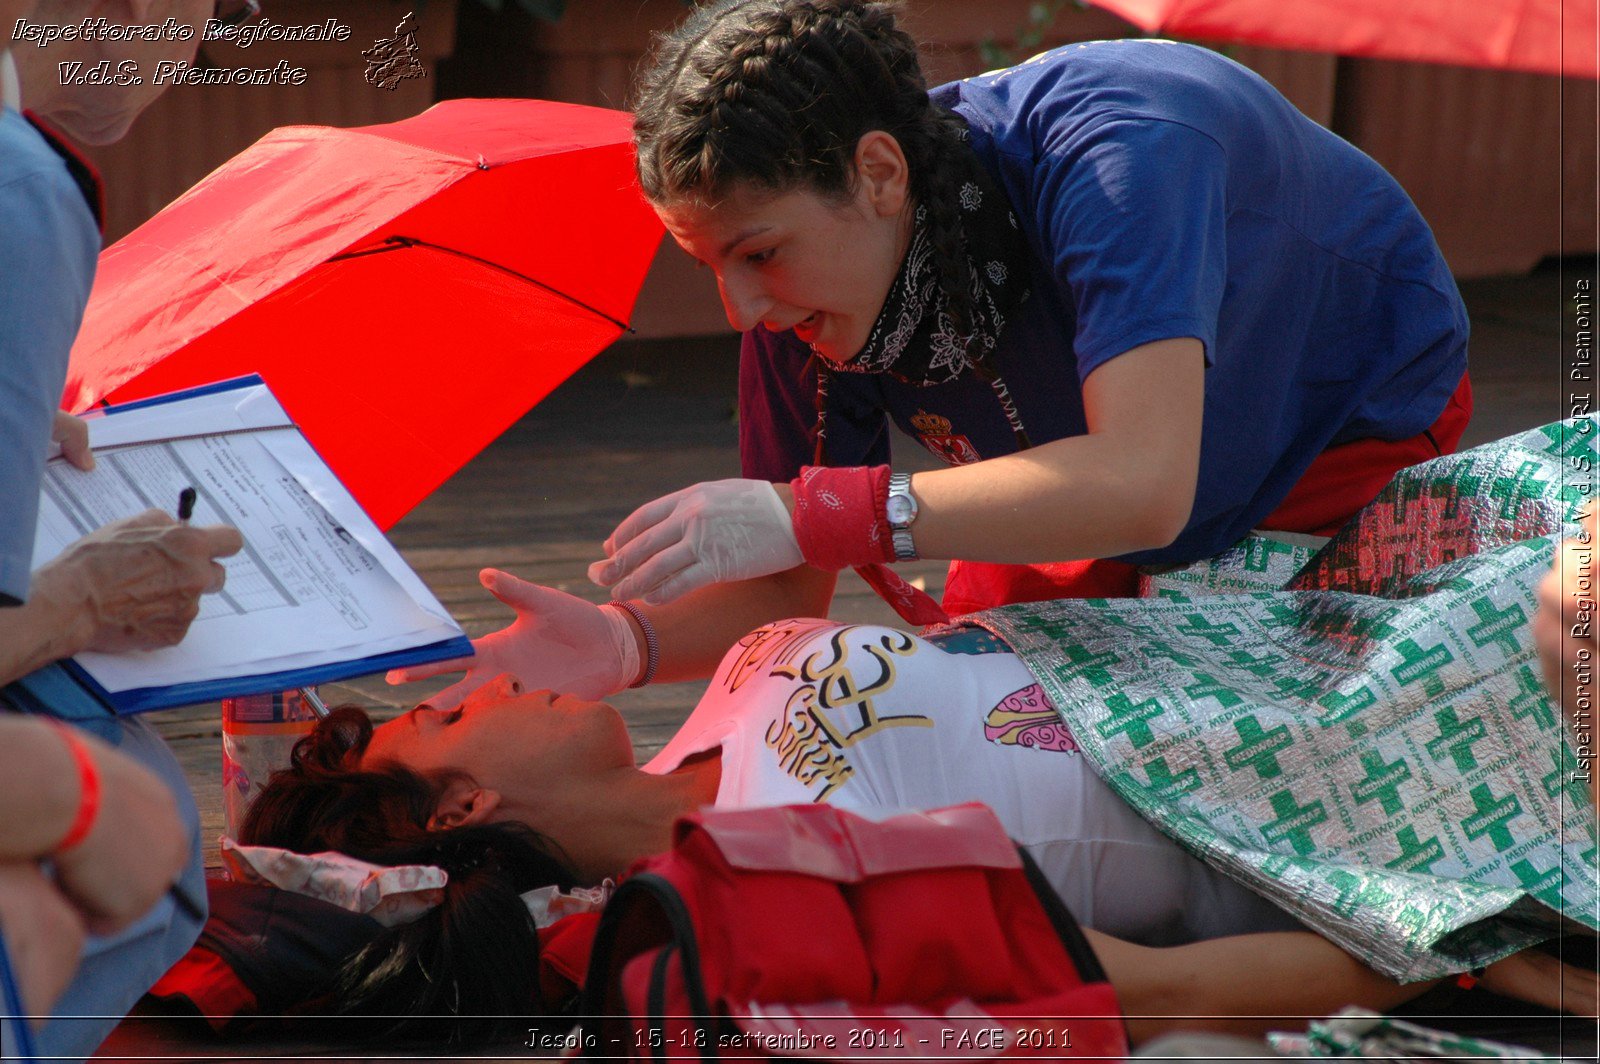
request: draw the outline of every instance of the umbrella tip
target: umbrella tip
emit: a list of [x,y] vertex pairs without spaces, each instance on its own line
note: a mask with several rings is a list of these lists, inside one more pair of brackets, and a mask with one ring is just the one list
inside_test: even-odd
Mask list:
[[490,168],[488,163],[483,155],[479,154],[477,158],[477,168],[480,170],[487,170]]

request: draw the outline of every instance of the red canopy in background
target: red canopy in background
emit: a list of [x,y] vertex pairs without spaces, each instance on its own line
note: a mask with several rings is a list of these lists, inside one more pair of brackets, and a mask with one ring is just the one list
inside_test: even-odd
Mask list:
[[1090,0],[1147,31],[1175,36],[1384,58],[1477,66],[1592,78],[1600,74],[1600,43],[1597,39],[1597,9],[1593,0]]
[[94,290],[74,348],[63,405],[78,412],[103,401],[122,402],[249,373],[260,373],[317,449],[381,527],[389,527],[623,330],[663,230],[635,187],[628,113],[531,100],[455,100],[401,122],[364,128],[290,127],[274,130],[102,254]]

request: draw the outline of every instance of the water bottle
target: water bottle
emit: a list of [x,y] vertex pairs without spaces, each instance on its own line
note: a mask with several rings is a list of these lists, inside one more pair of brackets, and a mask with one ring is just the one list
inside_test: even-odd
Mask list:
[[222,699],[222,745],[224,808],[227,836],[236,839],[250,804],[275,770],[288,767],[293,745],[313,729],[322,707],[313,687],[287,691]]

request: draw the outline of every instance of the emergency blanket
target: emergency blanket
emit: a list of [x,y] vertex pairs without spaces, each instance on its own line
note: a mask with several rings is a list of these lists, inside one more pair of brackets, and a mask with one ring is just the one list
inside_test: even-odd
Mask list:
[[[1269,898],[1379,971],[1406,982],[1477,968],[1558,933],[1597,929],[1597,845],[1586,772],[1542,683],[1530,629],[1537,583],[1549,569],[1555,545],[1593,493],[1597,421],[1591,417],[1561,423],[1409,468],[1284,584],[1298,547],[1252,540],[1191,572],[1161,574],[1147,599],[1058,601],[1007,606],[961,619],[993,631],[1022,656],[1103,778],[1141,814],[1192,852]],[[1275,590],[1238,593],[1252,583]]]
[[1352,1007],[1331,1018],[1312,1022],[1305,1034],[1273,1034],[1268,1037],[1274,1050],[1282,1056],[1306,1058],[1352,1058],[1390,1064],[1425,1064],[1437,1060],[1515,1060],[1530,1064],[1551,1064],[1567,1058],[1551,1057],[1533,1050],[1488,1039],[1470,1037],[1433,1029]]

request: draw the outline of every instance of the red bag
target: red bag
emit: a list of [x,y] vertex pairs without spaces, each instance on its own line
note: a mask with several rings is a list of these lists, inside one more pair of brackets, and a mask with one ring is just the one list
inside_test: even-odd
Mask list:
[[638,863],[609,901],[596,934],[580,1010],[584,1016],[581,1046],[590,1057],[700,1058],[803,1055],[847,1059],[917,1056],[1126,1056],[1129,1044],[1114,992],[1075,922],[1028,857],[1010,841],[991,809],[975,803],[875,822],[825,805],[701,812],[677,822],[672,851]]

